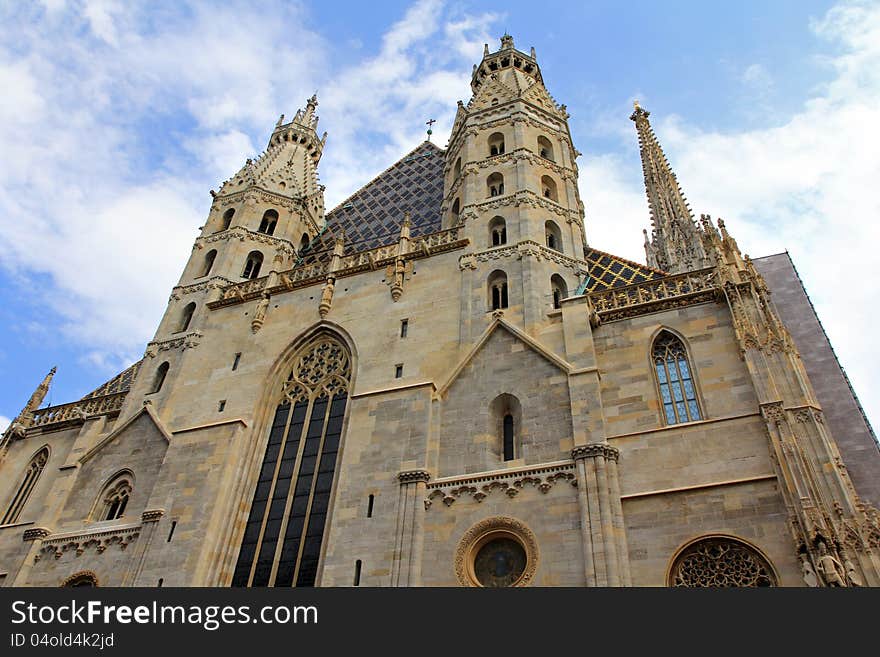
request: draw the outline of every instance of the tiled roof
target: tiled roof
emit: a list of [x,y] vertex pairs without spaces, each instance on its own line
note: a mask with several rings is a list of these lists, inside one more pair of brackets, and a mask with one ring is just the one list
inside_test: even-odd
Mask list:
[[592,248],[587,248],[585,258],[589,265],[589,279],[586,286],[586,292],[590,292],[613,287],[620,287],[665,277],[668,273]]
[[419,237],[441,230],[440,208],[442,201],[445,152],[433,143],[425,141],[344,201],[326,215],[327,227],[313,242],[307,252],[305,260],[323,259],[332,248],[335,237],[342,229],[345,233],[345,254],[364,251],[397,242],[404,213],[410,212],[411,237]]
[[82,399],[87,399],[127,391],[129,390],[138,372],[143,360],[135,363],[125,370],[83,397]]

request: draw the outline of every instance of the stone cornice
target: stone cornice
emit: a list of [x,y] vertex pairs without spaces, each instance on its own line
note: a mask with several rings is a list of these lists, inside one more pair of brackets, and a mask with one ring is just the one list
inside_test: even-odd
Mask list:
[[214,243],[237,239],[242,242],[247,240],[268,245],[273,247],[290,257],[296,257],[296,250],[294,246],[290,241],[283,238],[272,236],[262,233],[252,231],[242,226],[234,226],[226,230],[214,233],[210,235],[197,238],[194,243],[193,250],[205,248],[207,246]]
[[491,248],[476,252],[463,254],[459,259],[459,266],[460,270],[469,269],[475,270],[478,262],[485,262],[512,257],[519,259],[526,257],[533,257],[538,261],[547,260],[571,269],[578,275],[586,275],[590,269],[586,261],[573,258],[531,240],[523,240],[515,244]]
[[182,336],[172,338],[161,341],[155,341],[148,343],[145,353],[145,357],[155,358],[160,352],[173,350],[181,348],[184,350],[188,348],[194,348],[199,345],[203,334],[198,331],[191,331]]
[[38,528],[32,528],[25,530],[22,537],[24,542],[28,542],[36,540],[41,540],[50,535],[51,534],[50,530],[45,528],[40,527]]
[[434,499],[441,499],[446,506],[452,505],[456,500],[465,495],[469,495],[479,503],[492,492],[496,490],[503,491],[508,497],[513,498],[527,485],[531,485],[546,495],[558,480],[568,481],[575,487],[577,482],[574,472],[575,466],[572,461],[561,461],[535,466],[529,466],[438,479],[427,485],[428,494],[424,502],[426,509],[430,508]]
[[[580,210],[569,209],[549,199],[545,198],[530,190],[520,190],[512,194],[493,197],[485,201],[466,205],[461,208],[461,216],[463,221],[477,219],[480,213],[495,211],[505,207],[518,207],[527,206],[545,210],[564,218],[569,224],[581,220]],[[441,208],[441,213],[446,210],[445,206]]]
[[182,286],[175,286],[172,290],[169,301],[176,300],[180,300],[182,296],[199,292],[206,291],[213,288],[223,288],[235,282],[223,276],[213,276],[206,280]]
[[[114,544],[119,545],[121,550],[125,550],[128,544],[137,539],[142,527],[142,523],[136,523],[104,528],[96,528],[92,530],[82,530],[75,532],[60,533],[46,536],[40,549],[40,553],[52,554],[56,560],[69,550],[75,550],[76,556],[80,556],[88,548],[95,547],[97,552],[101,553]],[[40,560],[42,554],[37,554],[34,558],[35,562]]]
[[[532,127],[545,131],[559,139],[569,140],[569,133],[564,121],[559,116],[554,116],[546,110],[523,99],[516,100],[528,104],[530,109],[542,115],[541,119],[548,122],[543,124],[538,118],[523,110],[507,113],[496,119],[491,119],[482,121],[476,120],[481,114],[490,114],[497,111],[501,105],[479,110],[469,110],[467,120],[462,122],[455,134],[451,135],[447,147],[447,152],[452,152],[456,150],[465,136],[470,132],[474,133],[479,130],[485,130],[512,124],[518,120],[523,121]],[[449,165],[443,169],[445,173]]]

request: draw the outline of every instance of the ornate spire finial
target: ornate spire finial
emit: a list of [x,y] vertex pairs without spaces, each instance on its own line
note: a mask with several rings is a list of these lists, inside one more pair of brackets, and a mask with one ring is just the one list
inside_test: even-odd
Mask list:
[[654,259],[653,266],[671,273],[682,273],[713,265],[712,259],[704,248],[700,230],[695,221],[683,193],[648,120],[649,112],[641,107],[636,99],[630,119],[635,122],[638,136],[646,190],[653,226],[651,243],[646,245],[647,256]]
[[431,142],[431,135],[433,134],[432,127],[434,123],[436,123],[435,119],[432,118],[427,121],[426,120],[426,125],[428,125],[427,134],[427,141]]
[[502,49],[510,49],[514,48],[514,41],[512,36],[505,31],[504,35],[501,38],[501,45]]

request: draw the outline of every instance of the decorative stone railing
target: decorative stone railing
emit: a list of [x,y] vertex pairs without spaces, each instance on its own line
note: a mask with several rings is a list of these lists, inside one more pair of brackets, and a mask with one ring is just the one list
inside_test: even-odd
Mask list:
[[[213,309],[258,298],[265,294],[274,294],[323,282],[330,273],[328,262],[318,262],[312,264],[231,285],[225,288],[219,300],[208,303],[208,307]],[[398,244],[391,244],[342,257],[334,274],[337,277],[349,276],[393,263],[398,256]],[[409,251],[400,257],[405,260],[414,260],[438,253],[459,248],[467,244],[467,239],[461,235],[461,227],[456,227],[421,237],[411,238]],[[268,284],[274,279],[273,285]]]
[[31,426],[46,426],[69,421],[83,420],[93,417],[118,413],[121,409],[128,391],[102,396],[89,398],[66,404],[40,409],[34,412],[34,417]]
[[612,321],[673,308],[682,307],[716,299],[720,289],[714,269],[706,269],[698,271],[625,286],[592,292],[587,296],[602,321]]
[[516,497],[524,487],[531,485],[546,495],[558,481],[567,481],[576,487],[575,464],[569,460],[544,465],[482,473],[467,476],[438,479],[427,484],[427,496],[424,503],[426,509],[430,508],[433,501],[439,499],[448,507],[463,496],[470,496],[479,503],[494,491],[501,491],[509,497]]

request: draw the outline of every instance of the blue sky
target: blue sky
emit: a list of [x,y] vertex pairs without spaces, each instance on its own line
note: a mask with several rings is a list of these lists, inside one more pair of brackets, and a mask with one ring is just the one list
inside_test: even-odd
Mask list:
[[321,130],[330,132],[320,171],[329,209],[421,141],[427,118],[438,119],[433,138],[444,146],[458,99],[468,100],[471,66],[508,30],[523,51],[534,45],[549,91],[570,111],[591,246],[643,261],[641,229],[649,223],[634,128],[628,117],[634,97],[645,106],[694,211],[724,218],[743,249],[754,257],[789,250],[870,418],[880,419],[880,384],[873,329],[880,321],[880,298],[874,286],[880,204],[874,190],[880,177],[880,8],[876,3],[796,1],[726,3],[686,2],[412,2],[213,2],[0,2],[0,275],[0,428],[17,413],[50,366],[59,366],[49,400],[54,404],[77,399],[143,355],[209,208],[209,192],[261,150],[279,114],[291,115],[317,90]]

